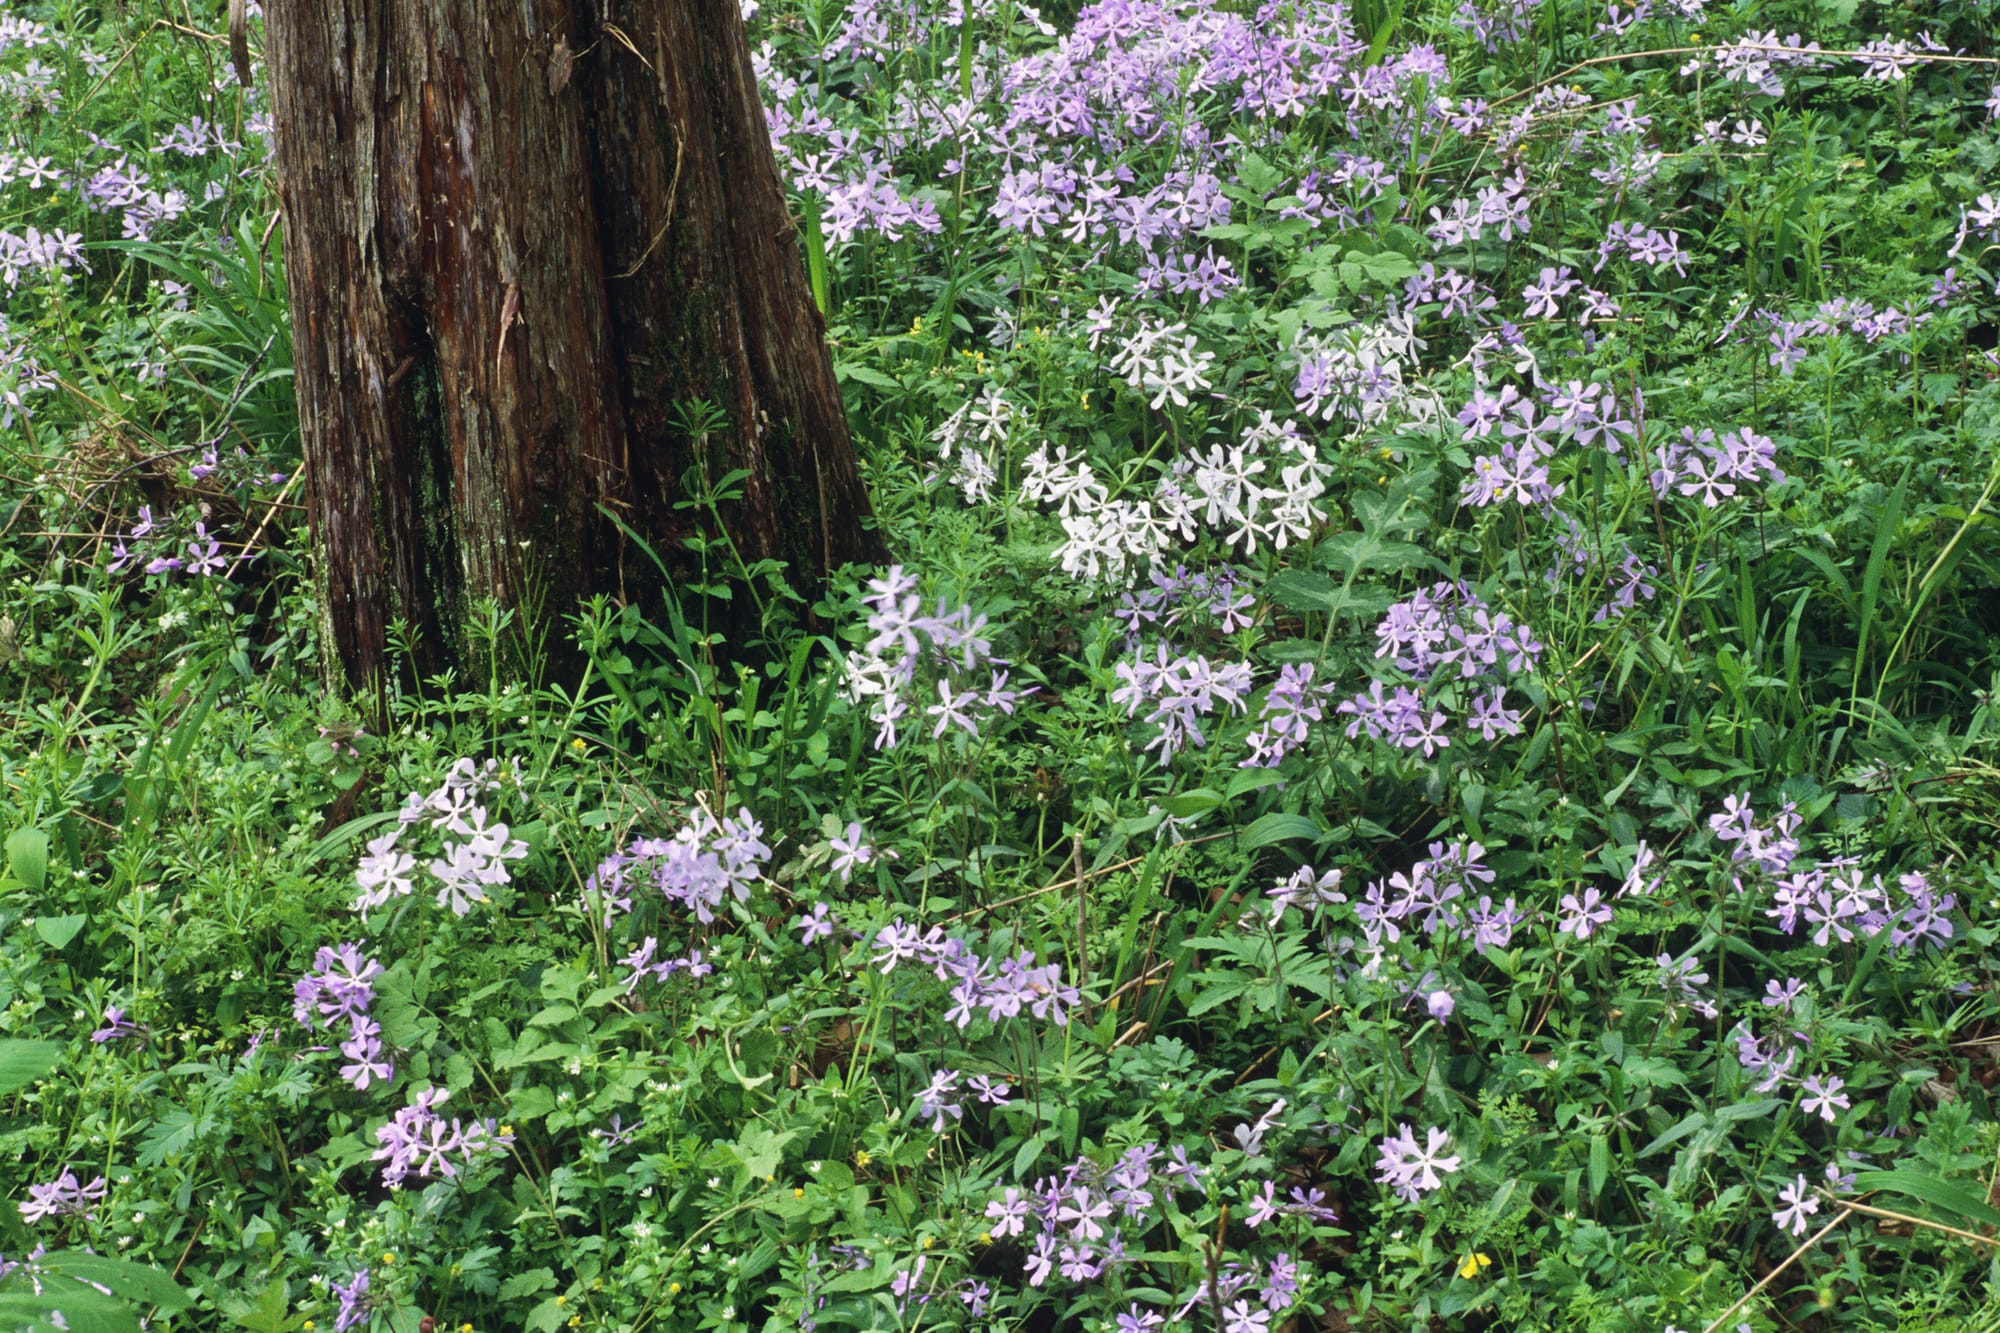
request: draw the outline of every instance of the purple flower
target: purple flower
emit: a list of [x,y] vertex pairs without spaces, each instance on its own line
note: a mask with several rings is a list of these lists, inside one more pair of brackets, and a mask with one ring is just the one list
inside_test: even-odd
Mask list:
[[1378,1181],[1391,1187],[1395,1193],[1406,1201],[1414,1203],[1424,1194],[1441,1188],[1441,1175],[1456,1172],[1462,1159],[1456,1155],[1445,1155],[1443,1151],[1449,1144],[1449,1136],[1443,1129],[1434,1126],[1427,1130],[1426,1143],[1420,1148],[1409,1123],[1401,1123],[1396,1134],[1385,1137],[1380,1146],[1378,1162]]
[[824,902],[814,904],[812,911],[797,923],[801,931],[801,944],[809,946],[819,939],[831,938],[835,934],[836,924]]
[[944,1133],[946,1119],[961,1120],[964,1116],[958,1088],[960,1076],[956,1070],[940,1069],[935,1071],[929,1083],[919,1092],[917,1112],[919,1118],[929,1118],[932,1133]]
[[1779,1195],[1785,1206],[1772,1214],[1772,1221],[1782,1230],[1786,1230],[1795,1236],[1803,1236],[1809,1227],[1806,1219],[1819,1211],[1819,1200],[1811,1195],[1807,1178],[1802,1174],[1798,1174],[1794,1183],[1784,1188]]
[[989,1231],[996,1238],[1022,1234],[1032,1206],[1032,1201],[1022,1197],[1020,1190],[1013,1187],[1007,1187],[1002,1200],[988,1201],[983,1215],[994,1222]]
[[144,1031],[137,1025],[127,1020],[124,1009],[114,1006],[106,1008],[103,1020],[104,1026],[92,1032],[90,1038],[93,1043],[101,1044],[142,1036]]
[[1275,1184],[1267,1179],[1259,1192],[1252,1197],[1249,1209],[1244,1218],[1245,1224],[1254,1229],[1259,1228],[1278,1214],[1279,1208],[1275,1199]]
[[850,821],[843,833],[830,839],[830,847],[834,855],[829,868],[844,882],[859,868],[876,860],[876,850],[867,842],[861,824]]
[[1576,894],[1565,894],[1559,903],[1563,915],[1559,922],[1559,933],[1573,934],[1579,941],[1586,940],[1598,929],[1610,922],[1615,914],[1612,907],[1602,899],[1602,894],[1594,887],[1588,887],[1580,900]]
[[345,1333],[368,1322],[378,1302],[370,1293],[370,1273],[366,1267],[356,1271],[346,1286],[332,1283],[331,1292],[339,1303],[333,1333]]
[[1223,1312],[1223,1333],[1268,1333],[1272,1314],[1266,1309],[1254,1307],[1246,1300],[1238,1299]]
[[77,1216],[89,1220],[95,1217],[91,1207],[104,1199],[107,1187],[106,1179],[100,1175],[88,1184],[81,1184],[71,1168],[66,1167],[54,1181],[40,1185],[31,1184],[27,1187],[29,1199],[18,1206],[24,1222],[34,1223],[49,1217]]
[[1127,1310],[1118,1314],[1115,1321],[1115,1333],[1157,1333],[1166,1323],[1163,1315],[1132,1302]]
[[1838,1077],[1829,1075],[1823,1081],[1818,1077],[1809,1077],[1804,1080],[1802,1086],[1807,1095],[1800,1102],[1801,1109],[1808,1114],[1817,1113],[1826,1123],[1833,1123],[1837,1118],[1836,1111],[1848,1109],[1851,1105],[1850,1098],[1842,1091],[1845,1082]]

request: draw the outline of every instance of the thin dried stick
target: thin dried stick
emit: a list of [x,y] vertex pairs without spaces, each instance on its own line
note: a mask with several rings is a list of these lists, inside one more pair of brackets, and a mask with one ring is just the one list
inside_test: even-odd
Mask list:
[[1801,1243],[1788,1257],[1705,1328],[1702,1333],[1716,1333],[1735,1313],[1767,1288],[1802,1256],[1816,1245],[1828,1234],[1844,1222],[1856,1211],[1863,1211],[1856,1205],[1844,1202],[1841,1212],[1818,1231]]

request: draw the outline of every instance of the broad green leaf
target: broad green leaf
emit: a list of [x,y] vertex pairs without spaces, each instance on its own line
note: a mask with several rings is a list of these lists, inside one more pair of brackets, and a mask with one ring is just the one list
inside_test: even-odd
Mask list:
[[56,1065],[66,1048],[55,1042],[19,1039],[0,1040],[0,1094],[11,1093],[36,1081]]
[[1881,1190],[1903,1195],[1928,1204],[1944,1216],[1933,1219],[1961,1226],[1976,1224],[2000,1228],[2000,1211],[1960,1184],[1912,1169],[1856,1172],[1855,1187],[1862,1190]]
[[1300,815],[1277,812],[1273,812],[1260,817],[1244,829],[1241,836],[1241,845],[1244,850],[1255,850],[1281,842],[1300,840],[1316,843],[1322,836],[1322,830],[1315,822]]
[[86,923],[87,917],[83,914],[69,914],[53,917],[38,917],[35,922],[35,933],[53,949],[60,950],[72,941]]
[[46,887],[49,839],[45,832],[34,828],[22,828],[9,835],[4,845],[9,873],[13,878],[32,890],[40,891]]

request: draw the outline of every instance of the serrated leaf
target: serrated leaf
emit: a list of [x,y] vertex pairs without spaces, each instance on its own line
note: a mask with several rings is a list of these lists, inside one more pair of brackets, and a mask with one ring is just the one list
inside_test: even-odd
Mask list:
[[501,1283],[498,1294],[501,1300],[512,1300],[551,1288],[556,1284],[552,1270],[545,1268],[536,1268],[510,1277]]

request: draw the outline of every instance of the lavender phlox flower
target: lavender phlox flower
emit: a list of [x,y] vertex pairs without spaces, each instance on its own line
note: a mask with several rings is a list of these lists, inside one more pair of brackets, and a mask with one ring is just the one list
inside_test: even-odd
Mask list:
[[1262,1152],[1264,1137],[1288,1105],[1285,1099],[1280,1098],[1253,1122],[1247,1122],[1236,1126],[1233,1135],[1238,1149],[1248,1156],[1255,1156]]
[[1166,1323],[1164,1315],[1135,1303],[1128,1304],[1127,1309],[1118,1313],[1114,1319],[1115,1333],[1159,1333]]
[[1316,916],[1328,908],[1345,904],[1349,900],[1339,889],[1344,873],[1339,867],[1320,873],[1309,866],[1302,866],[1290,876],[1277,882],[1266,894],[1270,901],[1271,923],[1276,925],[1288,909],[1299,908],[1309,916]]
[[1476,905],[1466,912],[1467,922],[1474,928],[1473,941],[1475,949],[1483,956],[1489,948],[1507,948],[1511,941],[1512,929],[1526,919],[1511,896],[1497,907],[1489,896],[1481,895]]
[[809,946],[818,940],[832,938],[836,931],[837,923],[824,902],[814,903],[811,912],[796,922],[801,931],[801,944]]
[[109,1005],[103,1015],[103,1026],[90,1033],[90,1039],[93,1043],[102,1044],[144,1036],[145,1029],[127,1019],[123,1008]]
[[1699,960],[1691,955],[1676,961],[1670,954],[1662,953],[1655,960],[1658,971],[1658,984],[1667,994],[1670,1001],[1684,1004],[1703,1018],[1712,1021],[1719,1015],[1716,1006],[1705,998],[1698,988],[1706,985],[1710,979],[1709,974],[1699,969]]
[[628,1127],[622,1123],[622,1114],[614,1113],[608,1125],[595,1127],[590,1130],[591,1136],[602,1141],[608,1149],[615,1149],[629,1144],[640,1130],[644,1128],[643,1120]]
[[896,1299],[899,1313],[906,1314],[913,1303],[920,1305],[928,1303],[931,1298],[930,1293],[921,1290],[924,1275],[928,1265],[928,1256],[918,1255],[910,1268],[896,1272],[892,1278],[891,1291]]
[[1442,1175],[1456,1172],[1460,1168],[1461,1157],[1444,1153],[1450,1142],[1447,1132],[1435,1125],[1427,1130],[1425,1143],[1419,1146],[1410,1123],[1403,1122],[1395,1134],[1385,1137],[1380,1144],[1377,1179],[1406,1201],[1414,1203],[1423,1195],[1442,1187]]
[[1558,932],[1572,934],[1580,941],[1587,940],[1597,930],[1610,923],[1615,913],[1610,904],[1603,901],[1601,892],[1596,887],[1586,887],[1581,898],[1575,894],[1564,894],[1560,901],[1561,916],[1558,925]]
[[1801,979],[1789,977],[1782,983],[1774,979],[1766,981],[1766,994],[1758,1001],[1762,1006],[1777,1009],[1789,1014],[1794,1003],[1804,990],[1805,984]]
[[1281,666],[1278,680],[1270,686],[1256,726],[1247,739],[1250,752],[1239,767],[1276,767],[1291,754],[1303,748],[1309,738],[1312,725],[1324,719],[1323,703],[1333,687],[1314,681],[1315,663],[1288,663]]
[[1275,1197],[1275,1184],[1268,1179],[1263,1182],[1260,1190],[1253,1195],[1243,1220],[1248,1227],[1256,1230],[1279,1214],[1279,1206]]
[[988,1232],[996,1239],[1023,1234],[1033,1206],[1032,1200],[1023,1197],[1019,1188],[1009,1187],[1004,1190],[1003,1199],[990,1201],[985,1206],[984,1216],[992,1222]]
[[1252,668],[1248,662],[1217,663],[1196,653],[1169,658],[1167,644],[1160,642],[1152,659],[1141,657],[1119,664],[1115,672],[1122,684],[1112,692],[1112,701],[1125,707],[1127,714],[1137,716],[1142,708],[1150,707],[1143,720],[1159,728],[1155,738],[1144,747],[1148,752],[1159,750],[1158,758],[1163,764],[1184,748],[1202,748],[1208,743],[1199,721],[1220,707],[1241,714],[1252,685]]
[[1184,1145],[1175,1145],[1169,1152],[1169,1160],[1163,1171],[1165,1175],[1178,1182],[1176,1188],[1196,1192],[1202,1190],[1202,1177],[1204,1168],[1191,1160]]
[[402,1186],[412,1171],[420,1178],[452,1178],[482,1155],[500,1152],[513,1141],[511,1134],[498,1132],[491,1121],[446,1120],[435,1110],[450,1097],[445,1089],[432,1088],[416,1093],[411,1102],[374,1131],[379,1146],[370,1159],[384,1162],[382,1182],[393,1189]]
[[1772,1221],[1783,1231],[1787,1231],[1794,1236],[1803,1236],[1808,1229],[1807,1219],[1819,1212],[1819,1200],[1813,1195],[1806,1177],[1799,1173],[1794,1182],[1780,1191],[1780,1200],[1785,1206],[1772,1214]]
[[336,1283],[330,1284],[330,1292],[339,1305],[335,1318],[334,1333],[347,1333],[353,1329],[364,1327],[371,1321],[374,1311],[381,1302],[379,1294],[371,1293],[370,1270],[364,1267],[357,1270],[346,1285]]
[[106,1195],[107,1183],[104,1177],[98,1176],[88,1184],[82,1183],[71,1168],[65,1167],[56,1179],[45,1184],[28,1184],[27,1189],[29,1198],[18,1205],[24,1223],[34,1224],[50,1217],[80,1217],[87,1221],[94,1218],[94,1206],[102,1202]]
[[316,952],[312,970],[294,984],[294,1019],[308,1029],[318,1028],[320,1019],[356,1021],[366,1015],[374,997],[373,981],[385,971],[377,960],[363,956],[363,942],[350,942],[337,947],[323,946]]
[[1845,1082],[1838,1077],[1829,1075],[1824,1077],[1810,1076],[1801,1081],[1805,1095],[1801,1098],[1800,1109],[1807,1114],[1818,1114],[1826,1123],[1835,1123],[1838,1111],[1851,1108],[1851,1099],[1842,1091]]
[[917,1113],[920,1119],[929,1119],[932,1133],[944,1133],[947,1118],[960,1121],[963,1117],[962,1094],[959,1089],[960,1076],[957,1070],[939,1069],[933,1073],[931,1080],[918,1094]]

